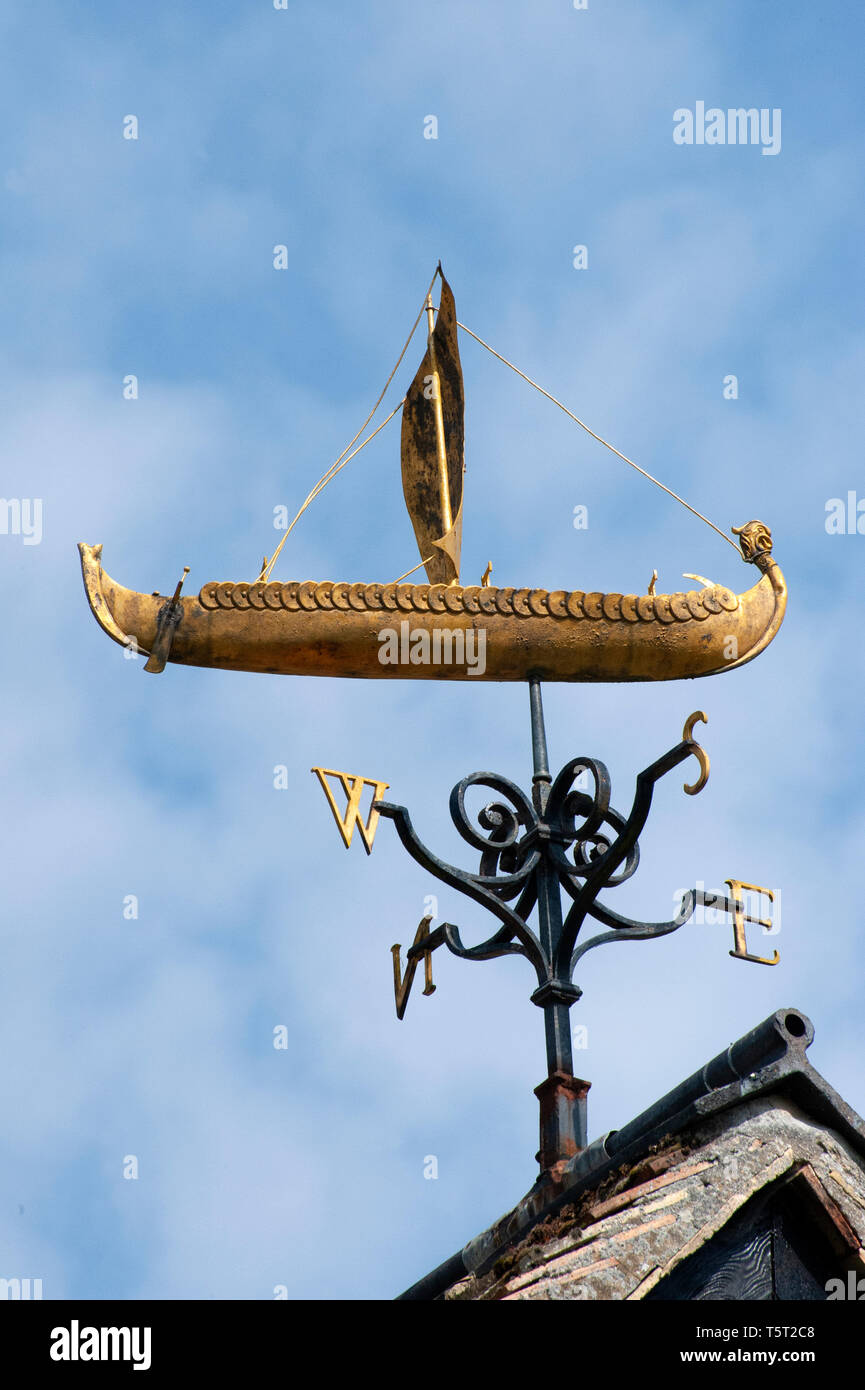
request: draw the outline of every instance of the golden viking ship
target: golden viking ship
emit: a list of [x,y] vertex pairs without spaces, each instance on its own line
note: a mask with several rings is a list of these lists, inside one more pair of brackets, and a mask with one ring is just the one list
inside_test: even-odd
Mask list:
[[[401,464],[404,495],[428,582],[276,581],[269,577],[284,540],[253,582],[207,582],[196,597],[171,595],[137,593],[113,581],[101,567],[102,546],[79,545],[86,594],[97,622],[115,642],[147,653],[146,671],[161,672],[167,663],[243,671],[362,678],[524,680],[530,674],[549,681],[588,682],[655,681],[704,676],[733,669],[752,660],[772,641],[784,618],[787,585],[772,552],[771,531],[756,519],[736,528],[742,559],[760,570],[760,579],[743,594],[703,579],[698,589],[666,594],[629,594],[492,586],[488,572],[478,586],[460,583],[464,454],[464,397],[454,296],[439,267],[441,295],[437,316],[429,292],[424,303],[428,324],[427,349],[402,406]],[[402,629],[413,636],[408,659],[388,663],[382,659],[382,631]],[[452,659],[453,653],[484,633],[485,665]],[[350,459],[342,455],[300,509]],[[451,659],[429,660],[422,652],[447,650]],[[434,647],[415,641],[426,632]]]

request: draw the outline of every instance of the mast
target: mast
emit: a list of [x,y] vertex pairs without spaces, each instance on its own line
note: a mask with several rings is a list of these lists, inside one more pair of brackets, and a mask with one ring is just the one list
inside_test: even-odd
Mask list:
[[453,525],[451,509],[449,480],[442,405],[441,381],[437,365],[434,336],[434,311],[431,292],[427,298],[426,308],[428,324],[428,350],[430,360],[433,390],[432,398],[436,430],[436,445],[443,524],[444,533],[450,532]]

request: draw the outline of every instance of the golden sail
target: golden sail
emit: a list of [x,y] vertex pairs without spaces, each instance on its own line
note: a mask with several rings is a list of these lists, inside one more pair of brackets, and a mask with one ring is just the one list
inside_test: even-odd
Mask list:
[[428,347],[403,404],[401,451],[403,491],[429,583],[271,580],[266,565],[255,582],[207,582],[196,596],[143,594],[118,585],[101,567],[102,546],[79,545],[86,596],[97,622],[114,641],[149,655],[145,670],[159,673],[166,663],[278,674],[367,678],[517,681],[532,675],[548,681],[585,682],[657,681],[706,676],[736,668],[755,658],[772,640],[783,622],[787,592],[768,528],[756,519],[737,529],[742,559],[758,568],[761,578],[743,594],[704,580],[702,588],[667,594],[627,594],[459,584],[463,487],[463,385],[453,296],[444,276],[437,320],[427,297]]

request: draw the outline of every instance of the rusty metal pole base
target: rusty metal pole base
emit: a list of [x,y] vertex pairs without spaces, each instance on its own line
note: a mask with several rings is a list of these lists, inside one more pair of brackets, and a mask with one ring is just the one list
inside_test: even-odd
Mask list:
[[540,1106],[540,1148],[536,1157],[543,1175],[549,1171],[554,1177],[557,1165],[566,1162],[587,1146],[587,1095],[591,1083],[563,1071],[555,1070],[534,1091]]

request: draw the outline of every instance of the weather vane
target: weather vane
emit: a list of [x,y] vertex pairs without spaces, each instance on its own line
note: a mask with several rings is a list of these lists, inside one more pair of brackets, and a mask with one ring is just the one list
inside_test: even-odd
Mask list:
[[[477,873],[439,860],[417,837],[407,810],[382,799],[389,783],[324,767],[313,767],[347,848],[356,827],[369,855],[381,816],[393,822],[404,848],[427,872],[488,910],[499,925],[480,945],[464,946],[458,926],[422,918],[402,969],[399,944],[392,947],[396,1011],[403,1018],[419,963],[424,965],[424,995],[433,993],[432,955],[442,945],[459,958],[476,961],[514,954],[528,958],[538,980],[531,998],[544,1012],[548,1077],[537,1089],[541,1110],[540,1168],[546,1173],[586,1144],[586,1082],[574,1076],[568,1011],[583,993],[573,976],[585,952],[607,943],[663,937],[686,924],[699,904],[720,909],[732,918],[735,958],[771,965],[778,961],[749,952],[745,924],[771,928],[771,919],[747,912],[746,892],[774,899],[770,889],[728,878],[728,894],[687,891],[675,916],[666,922],[637,922],[614,911],[599,895],[631,878],[639,864],[639,843],[658,780],[693,756],[700,775],[683,789],[694,796],[706,785],[710,760],[692,734],[702,710],[686,719],[681,741],[637,776],[633,804],[627,816],[610,807],[610,778],[603,763],[589,755],[572,758],[554,778],[549,771],[541,692],[542,681],[588,682],[657,681],[717,674],[743,665],[767,648],[783,622],[787,593],[768,527],[756,519],[733,529],[741,558],[761,572],[759,580],[743,594],[693,574],[701,588],[665,594],[655,593],[656,571],[644,595],[491,585],[491,563],[476,586],[460,583],[464,460],[464,396],[457,330],[490,347],[457,319],[453,295],[439,265],[396,365],[363,427],[308,495],[276,550],[251,581],[206,583],[196,597],[181,595],[182,578],[171,595],[137,593],[114,582],[101,568],[101,546],[79,545],[86,594],[97,622],[118,644],[148,654],[145,670],[158,674],[168,663],[270,673],[368,678],[527,681],[530,693],[533,775],[530,795],[497,773],[478,772],[464,778],[451,792],[450,815],[462,839],[481,855]],[[275,581],[271,572],[290,532],[320,491],[402,409],[401,482],[422,560],[394,582]],[[405,396],[380,425],[355,446],[380,405],[424,313],[428,329],[426,353]],[[713,528],[720,528],[589,429],[591,435]],[[465,797],[475,787],[494,794],[472,823]],[[588,917],[607,928],[584,941],[577,940]],[[589,427],[541,387],[536,387],[584,429]],[[430,295],[437,276],[442,282],[437,315]],[[426,583],[404,582],[420,567],[426,569]],[[538,385],[492,348],[488,349],[533,386]],[[591,791],[576,785],[588,776]]]

